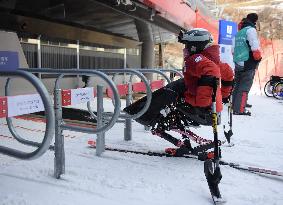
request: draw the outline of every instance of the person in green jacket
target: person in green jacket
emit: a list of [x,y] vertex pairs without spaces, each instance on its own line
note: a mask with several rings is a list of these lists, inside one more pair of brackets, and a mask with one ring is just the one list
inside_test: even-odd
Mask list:
[[233,40],[233,60],[235,64],[235,81],[232,100],[233,110],[235,115],[252,115],[247,109],[246,111],[248,94],[251,88],[255,74],[255,72],[258,67],[259,63],[262,59],[260,49],[260,45],[257,34],[256,27],[256,23],[258,20],[258,15],[255,13],[250,13],[242,21],[239,25],[240,29]]

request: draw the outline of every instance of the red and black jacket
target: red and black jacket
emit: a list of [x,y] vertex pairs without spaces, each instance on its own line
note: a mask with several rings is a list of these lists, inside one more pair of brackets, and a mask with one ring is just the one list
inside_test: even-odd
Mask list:
[[[220,62],[219,51],[219,45],[214,45],[207,48],[201,53],[186,57],[185,59],[184,80],[185,78],[186,91],[184,95],[186,102],[193,106],[198,107],[211,107],[212,101],[212,96],[213,88],[209,84],[199,83],[204,81],[208,76],[213,77],[227,81],[233,80],[233,72],[228,64],[224,64]],[[221,112],[223,108],[222,103],[222,94],[225,96],[229,96],[232,88],[229,84],[230,87],[222,86],[221,91],[219,85],[216,94],[216,108],[217,112]]]

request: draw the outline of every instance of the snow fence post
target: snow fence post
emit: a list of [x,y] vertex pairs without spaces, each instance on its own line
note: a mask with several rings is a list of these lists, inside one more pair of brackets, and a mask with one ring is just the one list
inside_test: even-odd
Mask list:
[[[103,127],[103,116],[102,116],[104,111],[103,104],[103,86],[99,85],[97,85],[97,129],[101,127]],[[106,151],[105,150],[105,132],[102,132],[97,134],[96,147],[96,154],[97,156],[101,156],[102,152]]]

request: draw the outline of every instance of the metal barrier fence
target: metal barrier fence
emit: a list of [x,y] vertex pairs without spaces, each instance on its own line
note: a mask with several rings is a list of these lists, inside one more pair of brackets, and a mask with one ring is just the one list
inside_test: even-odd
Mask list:
[[[64,142],[64,138],[62,134],[63,130],[67,130],[86,133],[97,134],[104,132],[110,129],[115,123],[118,118],[120,111],[121,103],[119,97],[118,92],[115,85],[107,75],[99,71],[87,70],[57,69],[59,70],[49,69],[24,69],[24,70],[32,73],[45,74],[53,74],[58,75],[55,83],[54,92],[54,99],[55,121],[55,159],[54,176],[59,179],[61,175],[65,173],[65,159]],[[73,75],[75,76],[80,75],[97,76],[104,80],[110,87],[112,89],[115,101],[114,112],[108,124],[102,126],[100,125],[95,128],[89,128],[71,125],[65,124],[62,115],[62,94],[60,86],[60,80],[66,75]],[[103,97],[102,90],[99,85],[97,88],[97,103],[100,107],[103,102]],[[99,150],[103,150],[103,143],[100,143],[98,149]],[[100,115],[100,110],[98,110],[98,115]],[[97,153],[98,156],[101,153]],[[103,140],[99,140],[103,142]]]
[[[149,83],[145,77],[142,73],[141,70],[125,69],[115,69],[111,70],[107,69],[108,70],[99,70],[109,74],[114,74],[113,77],[114,80],[115,76],[122,73],[127,74],[131,74],[130,77],[129,83],[124,87],[123,92],[126,93],[126,106],[128,106],[129,105],[132,98],[132,81],[134,74],[140,77],[145,86],[145,90],[144,91],[146,92],[147,98],[145,105],[139,112],[133,115],[129,115],[122,112],[119,116],[125,124],[124,133],[124,141],[128,141],[132,139],[132,133],[131,129],[132,125],[132,119],[135,119],[143,115],[147,110],[149,108],[152,96],[151,89]],[[163,75],[163,73],[159,71],[152,71],[155,72],[159,73]],[[104,116],[109,116],[109,113],[104,113]],[[126,88],[127,90],[124,89]],[[103,135],[105,134],[104,132]]]
[[[58,178],[65,173],[65,156],[63,131],[67,130],[86,133],[97,134],[96,151],[96,155],[100,156],[105,149],[105,132],[112,128],[118,119],[121,118],[125,124],[124,135],[125,140],[132,140],[132,119],[135,119],[141,116],[146,112],[150,105],[152,94],[151,88],[155,88],[157,89],[164,85],[163,82],[153,82],[149,83],[146,78],[142,73],[156,73],[162,76],[169,84],[171,81],[165,74],[165,72],[171,72],[176,73],[182,77],[182,73],[175,70],[137,69],[139,70],[128,69],[87,70],[67,69],[22,69],[17,71],[7,73],[3,72],[0,73],[2,75],[6,74],[13,75],[20,75],[29,80],[36,88],[41,95],[45,109],[47,119],[45,136],[42,144],[24,139],[16,132],[11,118],[7,116],[7,124],[10,131],[14,138],[19,142],[23,144],[39,147],[37,152],[27,156],[17,151],[6,148],[0,147],[2,153],[21,158],[33,158],[38,157],[44,153],[49,148],[54,149],[55,153],[54,166],[54,176]],[[134,75],[138,76],[141,80],[142,91],[146,93],[147,99],[144,107],[137,113],[133,115],[130,115],[120,112],[121,106],[119,91],[114,83],[106,74],[114,74],[113,79],[118,73],[130,74],[130,80],[126,88],[129,90],[126,92],[126,106],[130,105],[134,91],[135,91],[132,81]],[[89,82],[87,83],[87,87],[67,90],[62,90],[60,87],[60,82],[65,75],[83,76],[81,75],[92,76],[97,76],[104,80],[107,83],[111,90],[113,103],[114,103],[114,113],[108,113],[104,112],[103,103],[103,86],[97,84],[97,89],[89,87]],[[87,102],[87,107],[89,112],[92,117],[96,118],[98,124],[93,128],[89,128],[65,124],[62,115],[62,106],[73,105],[76,103],[80,103]],[[48,93],[41,81],[31,74],[29,73],[46,74],[53,74],[57,75],[54,88],[54,112],[51,107],[50,98],[48,102]],[[95,115],[91,108],[90,103],[96,96],[97,98],[97,114]],[[8,77],[5,88],[5,95],[10,96],[10,80]],[[51,140],[50,135],[54,133],[55,128],[55,146],[50,146]],[[73,98],[72,93],[76,93],[76,96],[84,96],[84,98]],[[105,116],[108,116],[108,123],[105,123]]]
[[[108,74],[114,74],[113,77],[114,79],[116,75],[124,73],[125,74],[131,74],[131,77],[135,75],[138,76],[145,85],[145,91],[148,97],[144,107],[137,113],[135,115],[131,115],[125,114],[120,113],[119,117],[121,118],[128,119],[134,119],[139,117],[144,114],[147,110],[150,104],[151,100],[151,90],[148,82],[145,76],[141,73],[135,70],[129,69],[112,69],[103,70],[101,69],[99,70]],[[104,124],[103,119],[104,119],[112,115],[112,113],[110,113],[104,112],[104,108],[102,107],[101,106],[99,110],[103,113],[101,114],[103,117],[96,116],[94,115],[90,105],[90,102],[88,102],[88,108],[89,114],[90,112],[92,116],[97,119],[97,123],[101,125],[102,124]],[[101,133],[100,133],[98,138],[97,138],[99,141],[96,142],[96,144],[100,144],[102,143],[99,139],[100,138],[105,139],[105,132]],[[96,150],[99,155],[104,151],[104,149],[98,150],[98,146],[96,146]],[[119,84],[118,86],[117,84],[118,93],[120,94]],[[103,146],[104,147],[105,146],[105,142],[103,142]],[[89,83],[88,81],[87,85],[87,87]]]
[[[151,91],[151,90],[158,89],[164,86],[164,82],[160,83],[159,81],[154,81],[150,83],[150,87],[147,83],[143,84],[142,82],[140,83],[133,83],[133,75],[131,75],[128,83],[126,84],[117,85],[117,86],[121,86],[121,90],[118,89],[118,92],[126,97],[126,106],[129,106],[131,103],[133,98],[133,94],[136,92],[146,92],[147,100],[145,105],[142,110],[138,113],[132,116],[124,115],[122,114],[118,117],[123,120],[121,120],[117,121],[125,124],[124,133],[124,141],[128,141],[132,140],[132,120],[137,118],[143,115],[147,110],[151,101],[152,96]],[[179,75],[181,77],[183,77],[183,75],[180,71],[168,69],[163,69],[159,70],[155,69],[137,69],[134,71],[138,71],[142,73],[156,73],[160,75],[169,83],[172,81],[167,77],[166,72],[175,73]],[[112,73],[117,70],[100,70],[108,73]],[[114,76],[119,74],[119,73],[125,71],[123,70],[114,73],[113,79],[116,77]],[[108,116],[108,113],[103,113],[104,116]]]
[[[43,84],[38,78],[31,74],[24,71],[18,70],[16,71],[0,71],[0,76],[8,77],[6,87],[5,89],[7,93],[5,97],[2,97],[1,103],[3,108],[5,105],[5,109],[2,109],[2,116],[6,118],[9,129],[16,139],[19,139],[26,144],[32,143],[38,147],[35,151],[28,153],[2,146],[0,146],[0,153],[4,154],[21,159],[35,159],[39,157],[45,153],[48,149],[52,141],[54,133],[55,120],[54,111],[52,107],[52,103],[50,98],[48,92]],[[11,123],[11,117],[17,115],[17,113],[10,114],[9,107],[8,103],[9,97],[7,92],[9,89],[10,76],[16,77],[15,76],[24,78],[34,86],[39,94],[40,98],[42,101],[43,105],[46,115],[46,128],[43,140],[41,143],[37,143],[28,141],[19,135],[15,136],[15,130]],[[15,110],[15,107],[11,108]]]

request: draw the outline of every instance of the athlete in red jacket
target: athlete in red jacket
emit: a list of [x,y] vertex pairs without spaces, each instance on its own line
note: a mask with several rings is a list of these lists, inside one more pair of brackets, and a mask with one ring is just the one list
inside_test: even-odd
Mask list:
[[[217,78],[220,80],[221,76],[220,67],[219,47],[214,45],[212,35],[208,31],[204,29],[197,28],[189,31],[183,32],[179,36],[179,41],[185,45],[185,49],[188,54],[185,58],[184,76],[186,89],[184,96],[185,98],[185,102],[189,104],[194,107],[205,108],[210,109],[212,102],[212,95],[213,89],[210,83],[210,79]],[[222,98],[220,88],[218,85],[216,96],[216,108],[217,112],[222,112]]]

